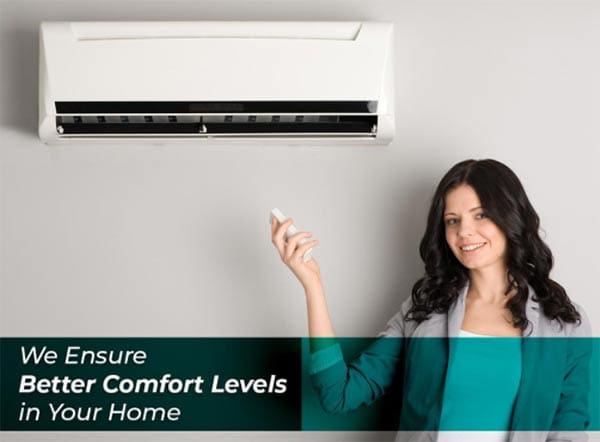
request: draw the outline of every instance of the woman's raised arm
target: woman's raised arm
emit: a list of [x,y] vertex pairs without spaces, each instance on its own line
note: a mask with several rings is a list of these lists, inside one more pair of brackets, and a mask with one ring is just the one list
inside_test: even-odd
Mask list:
[[317,245],[319,241],[313,240],[300,244],[301,239],[312,237],[310,232],[299,232],[285,240],[285,231],[294,222],[290,218],[281,224],[274,218],[271,222],[273,243],[279,252],[282,260],[300,281],[305,290],[308,315],[311,354],[310,365],[311,380],[320,400],[322,406],[327,412],[342,413],[373,402],[384,393],[391,384],[395,375],[402,345],[400,338],[379,338],[349,364],[345,362],[341,348],[337,342],[332,325],[321,280],[319,265],[314,258],[304,263],[303,256],[308,249]]
[[319,265],[314,258],[304,263],[303,256],[306,251],[318,244],[318,240],[307,241],[303,244],[299,244],[300,240],[309,238],[313,235],[309,232],[300,232],[284,240],[286,229],[294,222],[291,218],[280,224],[274,216],[271,223],[272,242],[279,253],[282,260],[298,279],[302,285],[305,291],[307,306],[309,336],[319,338],[335,336],[328,309],[322,284]]

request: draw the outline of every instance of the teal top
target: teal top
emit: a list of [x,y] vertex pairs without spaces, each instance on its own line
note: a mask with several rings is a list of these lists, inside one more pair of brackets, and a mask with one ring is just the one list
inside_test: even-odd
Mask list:
[[453,350],[449,356],[440,420],[440,431],[473,430],[484,430],[509,431],[513,407],[519,388],[522,368],[521,355],[521,337],[493,337],[471,334],[461,330],[459,338],[452,340]]

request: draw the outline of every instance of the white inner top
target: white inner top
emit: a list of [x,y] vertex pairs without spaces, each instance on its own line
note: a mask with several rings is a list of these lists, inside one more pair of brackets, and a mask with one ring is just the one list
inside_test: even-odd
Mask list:
[[460,329],[458,337],[487,337],[491,338],[496,337],[501,337],[499,336],[488,335],[478,334],[466,331],[462,329]]

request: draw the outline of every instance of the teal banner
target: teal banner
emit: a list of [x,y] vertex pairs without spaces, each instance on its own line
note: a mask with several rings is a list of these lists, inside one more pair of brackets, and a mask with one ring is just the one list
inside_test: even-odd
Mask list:
[[600,431],[600,338],[351,338],[327,339],[289,338],[0,338],[0,431],[117,431],[130,430],[177,431],[396,431],[507,431]]

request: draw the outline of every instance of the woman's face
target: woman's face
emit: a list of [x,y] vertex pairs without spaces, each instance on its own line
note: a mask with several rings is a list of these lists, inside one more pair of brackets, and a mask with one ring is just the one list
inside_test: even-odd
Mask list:
[[446,239],[449,246],[460,263],[468,269],[473,270],[483,269],[492,266],[505,266],[506,238],[503,232],[487,217],[481,205],[478,195],[471,186],[463,184],[448,192],[445,198],[445,204],[444,219]]

